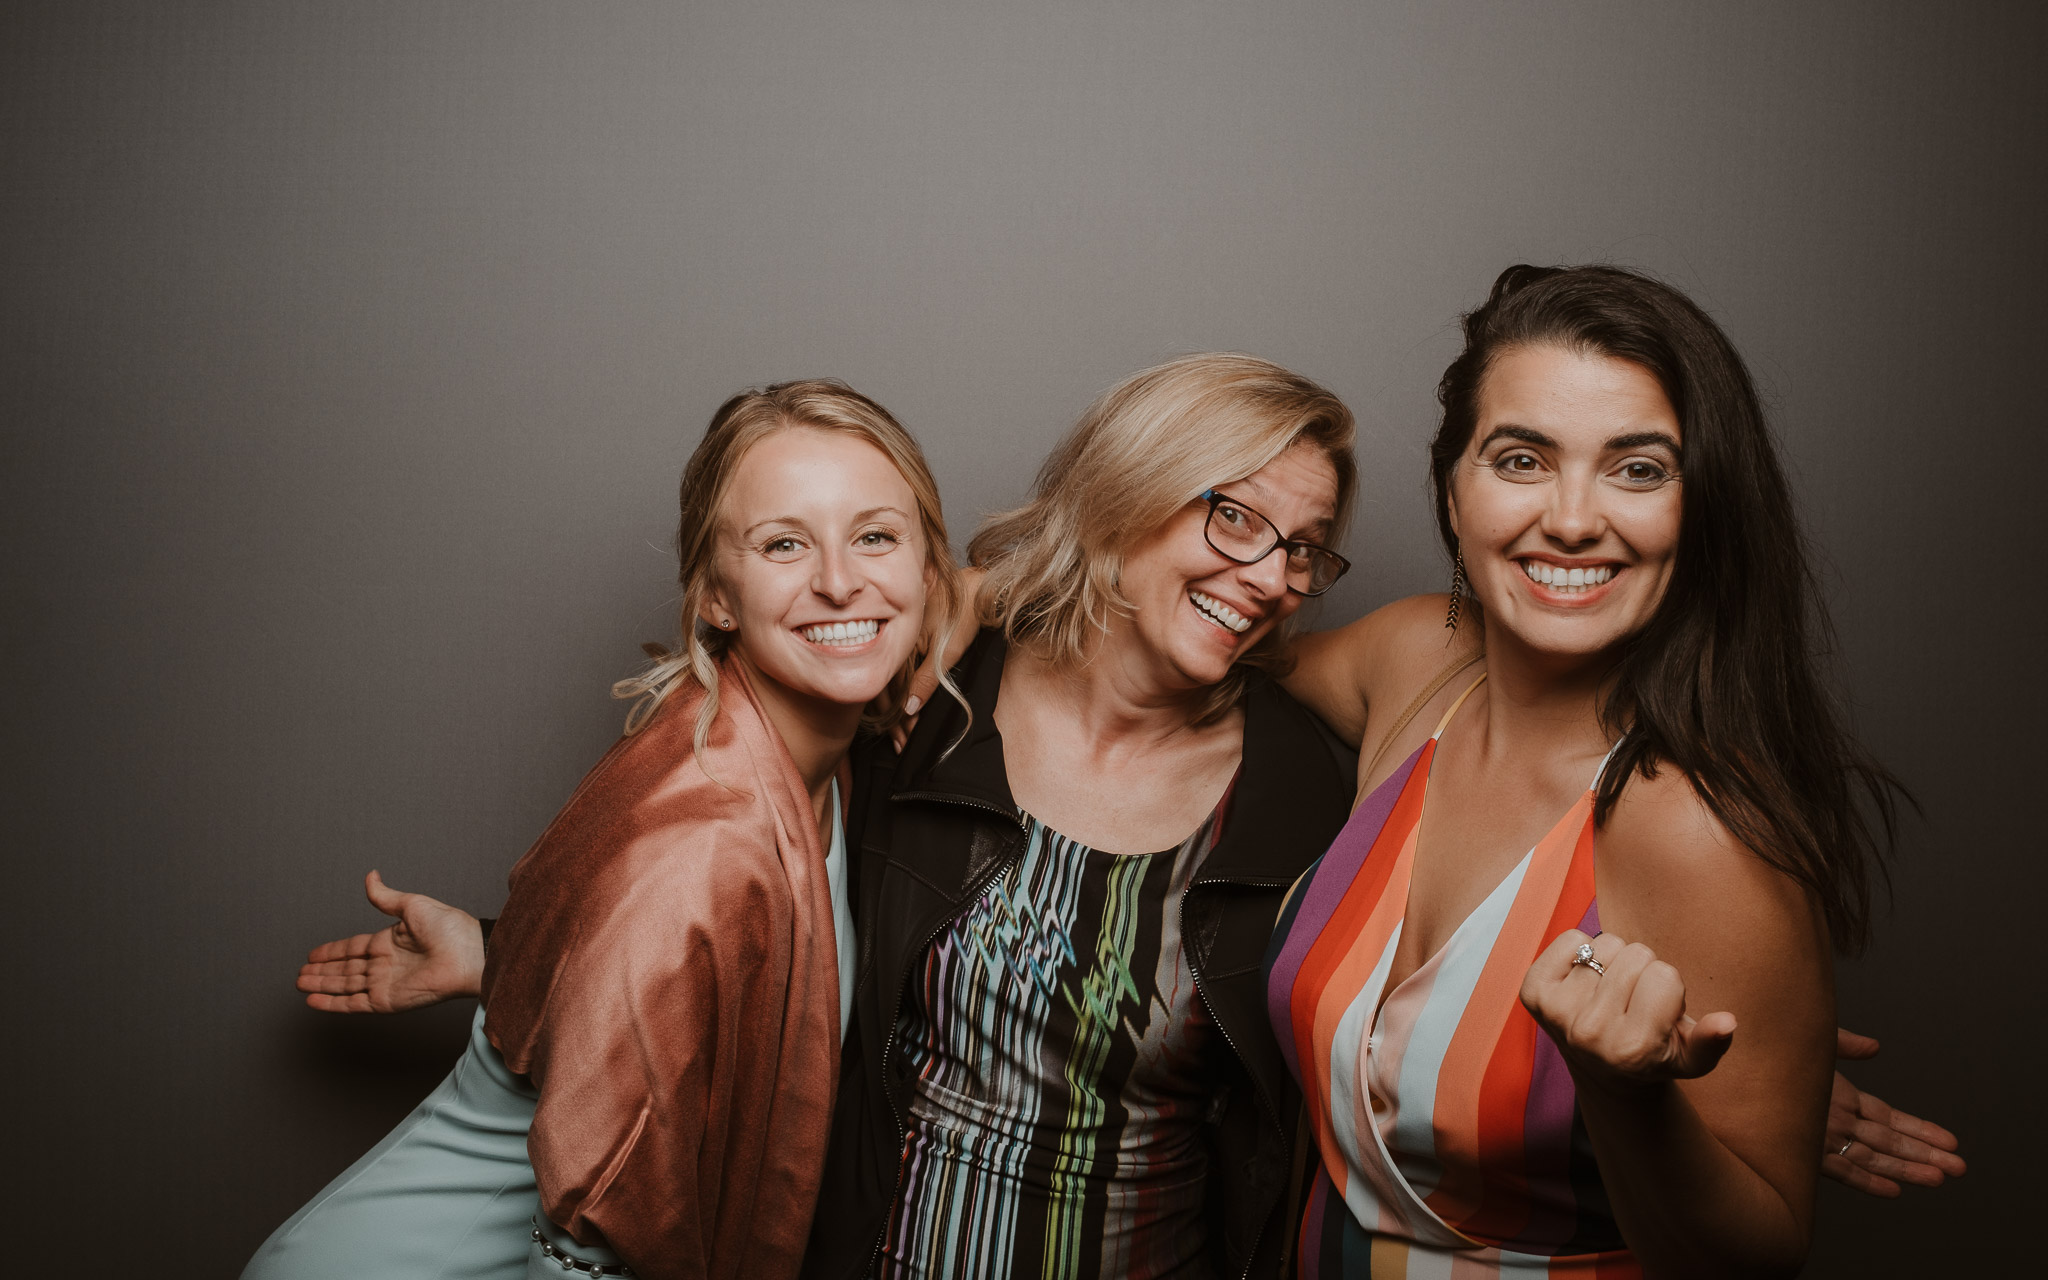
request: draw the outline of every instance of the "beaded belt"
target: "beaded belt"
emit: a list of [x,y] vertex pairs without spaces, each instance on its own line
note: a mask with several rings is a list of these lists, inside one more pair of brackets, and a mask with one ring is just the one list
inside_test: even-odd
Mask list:
[[531,1233],[531,1239],[549,1259],[557,1261],[565,1272],[579,1272],[594,1277],[603,1276],[632,1277],[636,1274],[626,1265],[604,1265],[575,1258],[560,1249],[542,1233],[535,1219]]

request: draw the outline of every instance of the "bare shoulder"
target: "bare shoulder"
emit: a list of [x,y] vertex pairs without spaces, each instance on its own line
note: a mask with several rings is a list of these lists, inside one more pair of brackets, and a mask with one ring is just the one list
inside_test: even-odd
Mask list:
[[1455,631],[1444,627],[1449,596],[1437,594],[1409,597],[1391,602],[1340,628],[1311,634],[1296,644],[1297,666],[1285,686],[1326,720],[1354,747],[1367,737],[1367,721],[1389,703],[1404,705],[1433,675],[1460,656],[1476,652],[1483,644],[1482,629],[1472,608]]
[[1628,937],[1723,974],[1787,964],[1824,970],[1828,964],[1826,932],[1816,904],[1804,887],[1733,836],[1681,771],[1666,764],[1650,777],[1638,775],[1626,786],[1600,836],[1598,870],[1603,923]]
[[1377,690],[1385,697],[1412,695],[1450,663],[1476,654],[1484,648],[1484,622],[1475,601],[1466,600],[1456,629],[1446,626],[1450,597],[1442,592],[1398,599],[1369,616],[1380,620],[1375,649]]

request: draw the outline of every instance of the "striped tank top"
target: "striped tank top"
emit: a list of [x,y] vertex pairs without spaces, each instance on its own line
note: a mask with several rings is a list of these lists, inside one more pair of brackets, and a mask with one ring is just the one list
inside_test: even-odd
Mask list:
[[1267,961],[1269,1010],[1282,1052],[1300,1083],[1320,1160],[1295,1244],[1304,1280],[1421,1280],[1425,1277],[1539,1276],[1634,1279],[1641,1276],[1616,1227],[1562,1056],[1518,1000],[1525,973],[1545,946],[1568,928],[1599,933],[1594,877],[1594,787],[1599,777],[1431,957],[1389,992],[1386,982],[1399,944],[1431,763],[1442,732],[1483,675],[1454,703],[1429,739],[1361,803],[1285,908]]
[[913,1075],[900,1187],[875,1271],[879,1280],[965,1276],[1086,1280],[1105,1278],[1204,1280],[1210,1275],[1202,1210],[1206,1157],[1202,1126],[1212,1101],[1212,1022],[1198,994],[1179,933],[1179,900],[1221,831],[1221,805],[1177,848],[1150,855],[1114,855],[1076,842],[1026,815],[1027,850],[934,940],[914,975],[896,1032]]

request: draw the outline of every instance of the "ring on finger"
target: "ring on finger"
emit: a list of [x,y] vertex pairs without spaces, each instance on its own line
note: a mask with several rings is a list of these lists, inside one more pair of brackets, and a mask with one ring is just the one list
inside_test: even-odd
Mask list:
[[1854,1143],[1853,1137],[1843,1143],[1843,1145],[1833,1153],[1840,1157],[1845,1157],[1850,1148]]
[[1598,976],[1604,976],[1605,965],[1595,958],[1594,948],[1591,943],[1583,943],[1576,949],[1571,963],[1573,967],[1584,966],[1589,968]]

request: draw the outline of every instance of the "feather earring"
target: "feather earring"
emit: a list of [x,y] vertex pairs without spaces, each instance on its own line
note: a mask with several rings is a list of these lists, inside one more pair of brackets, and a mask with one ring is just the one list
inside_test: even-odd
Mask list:
[[1455,631],[1459,623],[1462,601],[1468,590],[1468,582],[1461,551],[1454,552],[1454,571],[1450,591],[1450,597],[1445,628]]

